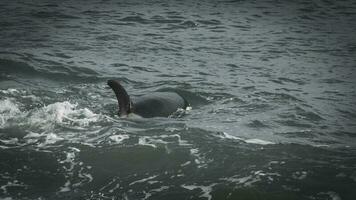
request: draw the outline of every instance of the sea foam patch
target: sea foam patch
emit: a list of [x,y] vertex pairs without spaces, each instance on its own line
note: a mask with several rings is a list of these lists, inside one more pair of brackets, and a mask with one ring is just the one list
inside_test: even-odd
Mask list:
[[64,139],[65,138],[60,137],[57,135],[53,133],[48,133],[46,136],[45,141],[43,143],[39,144],[39,147],[43,147],[48,145],[53,144]]
[[67,101],[62,102],[58,102],[48,105],[37,110],[30,114],[29,122],[33,125],[38,126],[47,130],[53,128],[54,124],[59,124],[70,125],[76,127],[84,127],[88,126],[91,122],[95,122],[99,120],[100,116],[94,113],[87,108],[83,108],[77,109],[78,104],[73,104]]
[[10,88],[6,90],[0,90],[1,93],[5,94],[9,94],[13,95],[17,93],[18,93],[20,92],[16,89]]
[[149,177],[134,181],[135,182],[132,182],[129,184],[130,186],[138,183],[143,183],[148,181],[149,180],[156,179],[154,178],[158,177],[158,175],[152,175],[154,176],[149,176]]
[[89,172],[91,169],[91,167],[86,165],[78,159],[78,156],[81,151],[81,150],[75,147],[68,147],[67,151],[64,151],[65,155],[65,158],[61,160],[58,160],[60,165],[62,165],[62,169],[64,170],[64,176],[66,180],[66,181],[63,186],[59,187],[59,192],[67,192],[73,190],[73,188],[76,188],[82,185],[93,181],[93,177]]
[[183,184],[182,186],[181,184],[181,187],[186,189],[191,190],[199,189],[203,192],[202,193],[199,197],[204,197],[208,199],[209,200],[213,199],[212,198],[212,195],[209,193],[211,193],[213,188],[216,184],[212,184],[207,186],[193,185],[187,185]]
[[259,171],[251,171],[249,175],[245,176],[237,175],[231,176],[233,177],[222,178],[219,180],[224,180],[228,182],[230,182],[236,184],[237,187],[249,187],[253,186],[254,183],[262,181],[264,179],[269,181],[267,182],[273,182],[275,177],[279,177],[282,176],[278,173],[274,172],[265,172],[261,170],[257,170]]
[[208,164],[209,163],[213,161],[214,160],[209,159],[208,160],[204,154],[200,152],[198,148],[192,148],[191,150],[190,148],[190,153],[193,158],[194,158],[194,162],[197,166],[197,168],[206,168]]
[[141,145],[152,146],[150,147],[156,148],[159,146],[166,146],[170,144],[176,144],[180,146],[188,146],[192,145],[188,143],[188,141],[182,139],[180,135],[178,134],[174,134],[170,135],[162,134],[164,135],[148,136],[143,136],[139,137],[139,139],[138,144]]
[[244,141],[242,142],[253,144],[266,145],[275,144],[275,143],[265,140],[255,138],[249,139],[245,139],[235,136],[229,134],[224,132],[220,133],[222,134],[217,134],[217,136],[223,139],[230,139]]
[[251,139],[243,140],[247,143],[255,144],[266,145],[271,144],[275,144],[275,143],[268,141],[259,139],[255,138],[257,139]]
[[20,110],[18,104],[15,103],[12,99],[6,98],[7,99],[0,100],[0,128],[1,128],[5,127],[8,120],[16,116],[22,112]]
[[123,134],[121,135],[113,135],[109,137],[110,140],[116,143],[122,143],[124,140],[129,139],[129,135]]

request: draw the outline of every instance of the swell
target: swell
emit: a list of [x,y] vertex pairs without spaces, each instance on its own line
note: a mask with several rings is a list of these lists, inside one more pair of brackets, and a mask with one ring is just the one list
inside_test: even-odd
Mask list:
[[95,81],[99,81],[98,73],[90,69],[84,67],[66,66],[60,63],[52,61],[47,61],[46,63],[42,62],[45,65],[46,69],[42,69],[41,67],[36,67],[23,61],[19,61],[10,59],[0,59],[0,73],[2,78],[0,80],[1,81],[7,77],[7,79],[28,78],[43,78],[52,80],[57,81],[82,82]]

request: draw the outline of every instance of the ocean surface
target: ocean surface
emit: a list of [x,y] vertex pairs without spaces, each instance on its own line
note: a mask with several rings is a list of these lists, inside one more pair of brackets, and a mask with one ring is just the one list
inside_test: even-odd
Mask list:
[[[287,1],[220,0],[181,1],[177,0],[117,1],[113,0],[59,1],[20,1],[0,0],[0,199],[120,199],[175,200],[190,199],[209,200],[232,199],[267,199],[356,200],[356,1],[307,0]],[[116,115],[118,109],[115,95],[106,83],[109,78],[119,80],[131,96],[135,97],[156,91],[176,91],[187,99],[191,109],[177,111],[167,118],[120,118]]]

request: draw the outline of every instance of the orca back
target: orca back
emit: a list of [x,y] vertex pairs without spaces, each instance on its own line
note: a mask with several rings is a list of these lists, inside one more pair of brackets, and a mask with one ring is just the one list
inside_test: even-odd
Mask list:
[[180,108],[181,108],[185,109],[188,105],[185,99],[178,94],[173,92],[155,92],[145,95],[141,96],[137,98],[133,101],[132,110],[131,112],[146,118],[155,117],[167,117],[178,110]]
[[178,110],[180,108],[184,109],[188,106],[188,102],[184,98],[178,94],[174,92],[155,92],[145,95],[141,96],[137,98],[133,101],[131,101],[130,97],[126,91],[118,81],[114,80],[109,80],[107,83],[111,88],[114,92],[118,101],[119,109],[118,115],[121,117],[128,116],[129,114],[133,114],[138,115],[145,118],[156,117],[167,117]]

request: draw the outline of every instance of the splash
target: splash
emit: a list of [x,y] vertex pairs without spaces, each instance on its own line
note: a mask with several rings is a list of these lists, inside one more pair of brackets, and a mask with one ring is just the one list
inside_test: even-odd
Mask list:
[[[91,133],[96,132],[99,126],[93,126],[93,124],[106,118],[100,114],[96,114],[87,108],[78,108],[78,104],[67,101],[50,104],[42,107],[29,110],[20,109],[22,104],[18,103],[14,99],[8,98],[6,99],[0,100],[0,129],[4,128],[4,132],[0,148],[4,149],[9,147],[20,146],[27,144],[32,144],[38,147],[43,148],[69,138],[74,138],[78,137],[77,131],[83,131]],[[76,132],[71,131],[76,129]],[[16,139],[16,141],[11,139]]]
[[98,122],[99,116],[86,108],[80,109],[76,109],[78,105],[77,104],[73,104],[67,101],[62,102],[58,102],[41,108],[30,115],[29,121],[31,125],[38,126],[42,127],[46,129],[52,129],[55,124],[71,125],[77,127],[77,128],[84,127],[88,126],[91,122]]
[[21,113],[18,105],[11,100],[13,99],[3,99],[5,100],[0,100],[0,128],[4,128],[6,125],[8,120],[13,118],[17,116],[17,115]]

